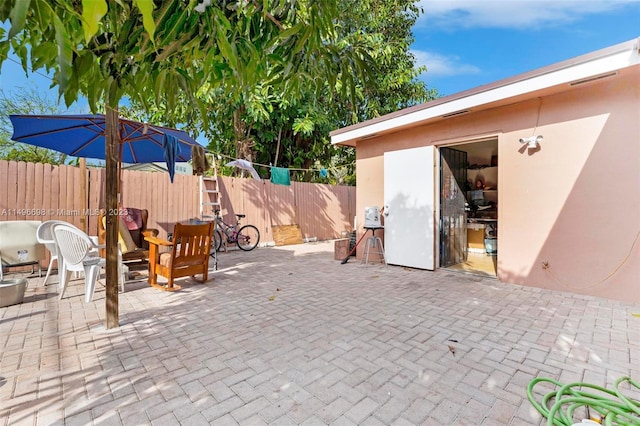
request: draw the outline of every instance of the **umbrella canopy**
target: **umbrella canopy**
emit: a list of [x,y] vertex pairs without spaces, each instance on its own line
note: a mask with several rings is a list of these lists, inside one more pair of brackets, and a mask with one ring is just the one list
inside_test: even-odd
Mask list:
[[[105,115],[9,115],[14,129],[12,140],[58,151],[76,157],[100,159],[105,159]],[[120,148],[120,161],[124,163],[140,163],[161,162],[165,161],[165,134],[178,141],[178,149],[172,148],[172,153],[176,153],[174,161],[183,162],[190,160],[192,146],[202,146],[185,132],[180,130],[119,118]]]

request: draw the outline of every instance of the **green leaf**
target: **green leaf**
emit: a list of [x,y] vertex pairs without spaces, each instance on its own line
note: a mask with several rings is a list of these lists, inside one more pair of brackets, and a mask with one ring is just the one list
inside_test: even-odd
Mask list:
[[218,31],[216,39],[218,43],[218,46],[222,55],[230,65],[233,70],[237,72],[237,57],[231,44],[227,38],[227,34],[221,30]]
[[165,81],[167,73],[167,70],[161,70],[157,76],[155,80],[154,94],[156,99],[160,99],[162,94],[166,91],[165,85]]
[[109,9],[105,0],[82,0],[82,26],[83,26],[85,42],[89,42],[94,35],[98,32],[100,22]]
[[7,58],[10,47],[8,40],[4,40],[6,41],[0,41],[0,63],[5,62],[3,61]]
[[64,95],[65,103],[68,108],[73,102],[75,102],[77,99],[77,92],[74,92],[70,90],[63,92]]
[[56,57],[57,51],[55,44],[51,43],[46,43],[38,45],[32,47],[31,55],[32,59],[31,65],[31,69],[39,69],[47,66],[47,64],[51,62],[51,59]]
[[79,53],[74,65],[78,75],[81,76],[88,74],[92,69],[94,57],[89,51],[84,51]]
[[142,15],[143,19],[143,25],[148,34],[151,41],[154,42],[154,36],[156,28],[156,25],[153,18],[154,3],[153,0],[134,0],[134,2],[140,11]]
[[57,15],[53,15],[54,26],[55,30],[55,36],[57,47],[57,61],[59,73],[57,77],[57,81],[59,85],[59,94],[62,95],[66,90],[71,79],[73,67],[72,66],[73,52],[71,46],[70,39],[65,27],[60,19]]
[[313,120],[307,115],[304,117],[299,117],[295,118],[293,125],[294,134],[300,133],[306,136],[311,135],[315,128]]
[[301,28],[302,30],[302,25],[295,25],[290,28],[283,31],[279,33],[278,37],[283,40],[285,40],[300,32]]
[[[52,19],[50,17],[53,13],[51,6],[48,2],[43,2],[35,1],[32,10],[33,18],[36,27],[43,29],[48,27]],[[29,26],[33,25],[31,22]]]
[[162,22],[161,28],[159,30],[158,34],[159,40],[159,44],[166,49],[172,44],[175,44],[178,39],[183,36],[185,31],[184,24],[188,16],[188,11],[185,9],[178,14],[172,14],[167,17],[166,22]]
[[21,31],[24,27],[27,15],[28,10],[30,5],[30,0],[17,0],[10,14],[11,28],[9,32],[8,38],[12,38]]
[[98,101],[102,92],[101,90],[101,86],[97,84],[92,84],[87,87],[87,98],[89,103],[90,109],[93,113],[98,113]]

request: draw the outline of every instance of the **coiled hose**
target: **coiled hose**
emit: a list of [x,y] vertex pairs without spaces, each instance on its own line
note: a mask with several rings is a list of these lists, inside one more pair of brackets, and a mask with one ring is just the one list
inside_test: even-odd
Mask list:
[[[613,385],[613,389],[609,389],[588,383],[576,382],[564,385],[555,380],[547,378],[536,378],[529,383],[527,390],[527,396],[533,407],[546,418],[548,426],[572,426],[575,422],[573,418],[575,410],[581,407],[586,407],[588,411],[598,413],[599,421],[606,426],[619,425],[640,425],[640,401],[624,396],[619,388],[621,383],[627,382],[640,391],[640,384],[626,375],[617,379]],[[544,395],[540,403],[537,402],[533,394],[533,388],[540,382],[552,383],[557,389]],[[582,389],[591,389],[601,392],[598,394],[589,392]]]

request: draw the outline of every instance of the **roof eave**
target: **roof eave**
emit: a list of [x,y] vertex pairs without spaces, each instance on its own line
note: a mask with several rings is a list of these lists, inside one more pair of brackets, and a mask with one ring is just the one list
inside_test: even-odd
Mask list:
[[438,119],[445,119],[466,113],[485,105],[528,94],[534,97],[536,92],[555,86],[564,85],[574,85],[579,82],[613,74],[621,69],[640,64],[640,38],[633,40],[509,78],[405,109],[337,130],[330,132],[331,141],[333,145],[355,146],[357,141],[372,138],[380,134],[394,131],[405,127],[419,125]]

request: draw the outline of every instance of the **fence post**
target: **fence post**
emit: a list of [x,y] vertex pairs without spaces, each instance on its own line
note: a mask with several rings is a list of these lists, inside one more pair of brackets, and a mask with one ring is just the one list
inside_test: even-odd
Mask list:
[[87,195],[87,175],[86,158],[79,158],[79,165],[81,176],[79,196],[81,201],[79,205],[82,209],[82,215],[80,219],[81,227],[84,232],[87,233],[89,232],[87,218],[86,214],[89,210]]

